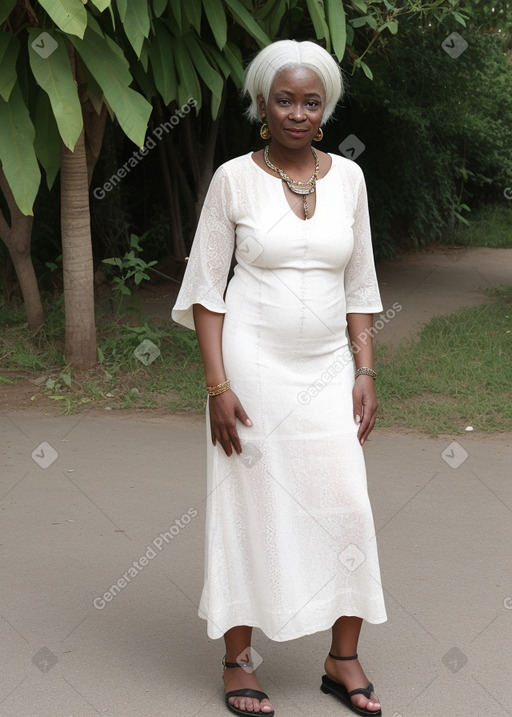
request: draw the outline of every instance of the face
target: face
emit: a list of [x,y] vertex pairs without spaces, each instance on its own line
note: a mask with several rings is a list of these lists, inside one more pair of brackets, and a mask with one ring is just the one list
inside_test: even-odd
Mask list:
[[320,126],[325,108],[325,92],[322,82],[317,74],[311,69],[304,67],[292,67],[277,74],[271,86],[267,103],[260,94],[258,98],[258,108],[261,118],[265,117],[271,134],[272,141],[283,145],[289,148],[300,148],[311,143]]

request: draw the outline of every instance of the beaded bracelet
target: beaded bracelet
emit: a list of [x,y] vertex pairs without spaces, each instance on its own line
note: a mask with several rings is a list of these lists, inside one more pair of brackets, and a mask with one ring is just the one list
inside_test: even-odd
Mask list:
[[370,376],[375,380],[377,376],[377,373],[372,369],[368,367],[361,367],[356,370],[355,374],[355,378],[356,378],[361,375],[368,375]]
[[207,386],[206,388],[208,396],[216,396],[221,394],[230,389],[230,381],[226,379],[226,381],[215,386],[210,386],[212,387]]

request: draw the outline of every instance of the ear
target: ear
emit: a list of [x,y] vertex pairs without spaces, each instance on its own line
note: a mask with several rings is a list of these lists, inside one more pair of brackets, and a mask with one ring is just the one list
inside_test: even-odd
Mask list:
[[257,106],[259,115],[262,120],[266,115],[266,104],[264,99],[262,95],[258,94],[256,100],[257,98]]

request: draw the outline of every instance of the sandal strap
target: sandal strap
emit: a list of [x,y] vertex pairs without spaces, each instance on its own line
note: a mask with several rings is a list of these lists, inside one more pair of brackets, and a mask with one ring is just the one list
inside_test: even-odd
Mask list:
[[329,653],[329,657],[336,660],[354,660],[358,658],[358,654],[356,653],[355,655],[351,656],[337,656],[330,652]]
[[367,688],[359,688],[348,692],[348,696],[351,697],[357,694],[361,694],[368,699],[372,698],[371,697],[371,694],[374,690],[373,684],[371,683],[370,682]]
[[231,691],[225,694],[226,701],[231,697],[241,696],[242,697],[248,697],[256,699],[260,701],[265,699],[269,699],[267,694],[261,691],[248,688],[242,689]]
[[228,662],[225,660],[225,656],[224,655],[222,662],[223,667],[226,668],[245,668],[249,667],[251,668],[254,666],[252,661],[246,662]]

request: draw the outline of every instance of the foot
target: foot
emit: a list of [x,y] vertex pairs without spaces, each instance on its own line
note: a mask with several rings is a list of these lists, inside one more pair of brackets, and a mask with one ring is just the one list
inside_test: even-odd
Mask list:
[[[325,661],[324,668],[327,675],[331,679],[344,685],[348,692],[360,688],[366,688],[370,681],[366,676],[358,660],[341,661],[335,660],[328,656]],[[381,705],[373,691],[369,700],[362,694],[353,695],[350,699],[355,706],[364,709],[377,712],[381,709]]]
[[[225,693],[235,690],[244,689],[251,689],[263,691],[256,677],[255,671],[249,673],[246,669],[240,668],[226,668],[223,673],[223,679],[225,687]],[[268,699],[260,700],[254,698],[237,696],[228,699],[229,703],[236,708],[244,711],[258,713],[262,715],[272,712],[274,708]]]

